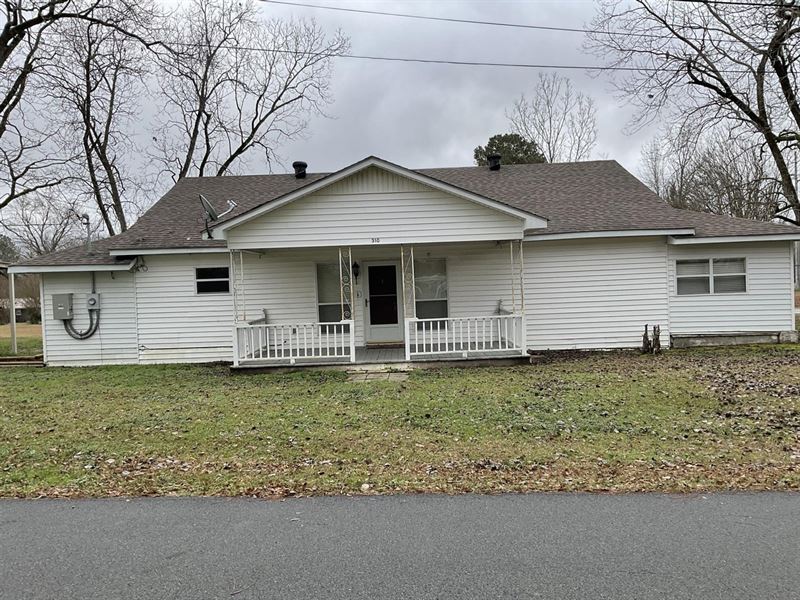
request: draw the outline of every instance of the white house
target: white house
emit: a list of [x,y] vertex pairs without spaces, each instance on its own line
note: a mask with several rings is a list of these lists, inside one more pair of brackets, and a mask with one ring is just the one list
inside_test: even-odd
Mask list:
[[411,170],[372,156],[331,174],[307,174],[305,163],[295,163],[296,174],[182,179],[127,232],[87,247],[74,248],[12,266],[10,273],[41,273],[45,362],[51,365],[228,361],[241,366],[385,360],[519,356],[529,350],[626,348],[640,346],[645,325],[660,325],[662,346],[676,345],[686,338],[789,339],[794,329],[792,241],[800,239],[800,228],[685,211],[669,207],[615,161]]

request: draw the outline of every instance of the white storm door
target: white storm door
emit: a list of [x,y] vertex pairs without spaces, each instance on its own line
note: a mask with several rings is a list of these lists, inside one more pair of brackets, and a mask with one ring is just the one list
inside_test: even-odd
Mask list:
[[367,273],[365,295],[366,343],[400,343],[404,341],[401,309],[399,299],[401,288],[399,268],[397,263],[379,263],[366,265]]

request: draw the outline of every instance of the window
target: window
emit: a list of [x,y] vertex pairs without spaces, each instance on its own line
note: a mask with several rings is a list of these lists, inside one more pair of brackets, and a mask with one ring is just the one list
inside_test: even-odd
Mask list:
[[722,259],[713,259],[713,292],[718,294],[725,293],[741,293],[746,291],[746,267],[744,258],[724,258]]
[[229,293],[230,286],[229,275],[229,267],[210,267],[208,268],[196,268],[196,291],[198,294],[221,293]]
[[416,316],[421,319],[430,318],[448,318],[446,264],[444,259],[414,260],[415,295],[416,299]]
[[338,322],[342,320],[339,266],[335,264],[319,264],[316,266],[317,272],[317,296],[319,321],[323,323]]
[[676,261],[677,295],[715,294],[738,293],[746,292],[746,266],[744,258],[716,258],[712,259],[688,260]]

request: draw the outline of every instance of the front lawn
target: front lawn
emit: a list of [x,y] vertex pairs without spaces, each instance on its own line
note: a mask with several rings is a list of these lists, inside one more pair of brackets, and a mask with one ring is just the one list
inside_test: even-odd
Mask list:
[[0,496],[86,496],[178,494],[282,496],[312,494],[559,490],[652,490],[773,489],[800,488],[800,346],[766,346],[734,349],[671,351],[657,357],[625,353],[556,355],[545,364],[530,367],[456,369],[413,372],[407,381],[348,382],[341,371],[231,376],[225,367],[192,366],[114,367],[74,369],[6,369],[0,385]]
[[[34,356],[42,353],[42,342],[41,325],[37,324],[23,323],[17,323],[17,354],[21,356]],[[0,357],[11,356],[10,329],[10,324],[0,326]]]

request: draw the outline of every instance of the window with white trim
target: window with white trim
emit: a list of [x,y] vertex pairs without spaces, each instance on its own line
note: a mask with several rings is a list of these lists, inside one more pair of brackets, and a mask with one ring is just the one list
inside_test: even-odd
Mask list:
[[339,265],[335,264],[316,264],[317,286],[317,298],[319,322],[324,323],[337,323],[342,320],[342,315],[340,281]]
[[446,263],[445,259],[423,259],[414,261],[414,268],[416,311],[417,318],[447,318],[448,314]]
[[198,294],[229,293],[230,289],[229,267],[205,267],[205,268],[195,268],[196,280],[196,293]]
[[[317,288],[317,300],[319,323],[339,323],[343,318],[342,313],[339,264],[316,264]],[[321,332],[338,333],[347,334],[351,331],[348,324],[337,328],[330,326],[321,326]]]
[[746,262],[744,258],[713,258],[709,259],[702,259],[680,260],[676,261],[676,271],[677,295],[693,295],[716,294],[743,293],[747,291],[746,272]]
[[[342,296],[339,279],[339,265],[334,263],[317,264],[317,311],[320,323],[337,323],[342,320]],[[341,328],[341,333],[350,333],[350,326],[346,325]],[[336,332],[334,327],[323,327],[322,331]]]

